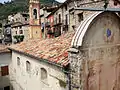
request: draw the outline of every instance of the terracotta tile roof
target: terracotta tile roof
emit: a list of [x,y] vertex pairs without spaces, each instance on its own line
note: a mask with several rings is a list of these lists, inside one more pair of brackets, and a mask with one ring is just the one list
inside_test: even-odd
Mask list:
[[21,44],[13,45],[10,47],[9,48],[16,51],[31,55],[38,58],[47,60],[47,61],[55,63],[61,65],[59,66],[64,66],[68,65],[69,61],[68,60],[68,50],[71,44],[72,38],[74,34],[74,32],[68,32],[65,34],[60,36],[60,37],[48,39],[42,39],[44,40],[37,39],[33,40],[29,40],[25,42],[19,43]]
[[5,45],[0,44],[0,53],[10,52],[7,48],[7,46]]

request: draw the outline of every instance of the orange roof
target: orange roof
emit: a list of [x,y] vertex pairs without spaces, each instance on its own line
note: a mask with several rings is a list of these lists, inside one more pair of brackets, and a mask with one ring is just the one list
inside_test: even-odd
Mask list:
[[26,54],[31,55],[31,56],[39,58],[40,60],[43,59],[49,61],[47,62],[51,62],[61,65],[59,66],[64,66],[68,65],[69,61],[68,60],[68,50],[71,44],[72,38],[74,34],[74,32],[67,32],[67,33],[60,36],[60,37],[48,39],[35,39],[29,40],[25,42],[21,42],[20,44],[13,45],[10,47],[8,47],[12,50],[13,50]]

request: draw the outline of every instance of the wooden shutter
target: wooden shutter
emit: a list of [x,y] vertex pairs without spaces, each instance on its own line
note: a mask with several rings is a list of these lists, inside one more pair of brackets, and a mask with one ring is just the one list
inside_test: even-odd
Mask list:
[[1,76],[4,76],[9,75],[9,71],[8,66],[4,66],[2,67],[1,68]]

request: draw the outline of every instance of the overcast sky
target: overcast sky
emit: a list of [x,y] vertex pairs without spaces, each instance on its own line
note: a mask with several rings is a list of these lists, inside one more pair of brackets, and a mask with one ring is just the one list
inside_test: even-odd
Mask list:
[[[4,1],[12,1],[10,0],[0,0],[1,3],[4,3]],[[59,2],[64,2],[66,0],[55,0]]]
[[62,2],[67,1],[65,0],[57,0],[55,1]]
[[11,1],[9,0],[0,0],[0,3],[4,3],[4,1]]

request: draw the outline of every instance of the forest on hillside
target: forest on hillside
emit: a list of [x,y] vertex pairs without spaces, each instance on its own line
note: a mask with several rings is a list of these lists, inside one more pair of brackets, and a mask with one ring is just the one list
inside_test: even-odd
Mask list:
[[[0,20],[6,19],[8,15],[13,14],[19,12],[28,12],[29,3],[28,5],[29,0],[12,0],[11,2],[7,1],[9,2],[4,2],[4,4],[0,3]],[[43,5],[47,5],[58,4],[58,2],[54,0],[40,0],[40,4]]]

